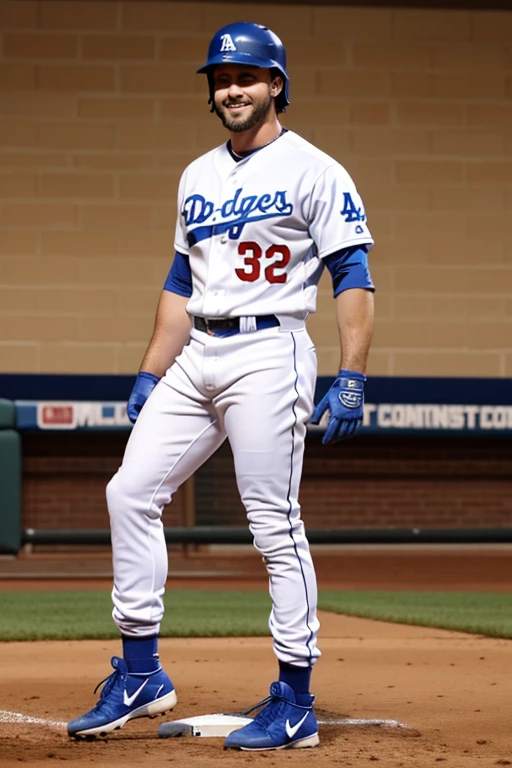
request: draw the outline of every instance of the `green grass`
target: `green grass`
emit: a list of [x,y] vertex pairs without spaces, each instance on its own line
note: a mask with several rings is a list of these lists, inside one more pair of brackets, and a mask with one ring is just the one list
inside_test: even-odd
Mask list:
[[[456,630],[496,637],[512,638],[512,594],[495,593],[352,591],[320,592],[319,607],[324,610],[372,619]],[[59,591],[55,592],[0,592],[0,640],[105,639],[119,637],[111,618],[110,591]],[[165,599],[166,609],[161,635],[169,637],[268,636],[268,616],[270,609],[270,599],[267,592],[176,590],[169,589]]]
[[512,594],[506,593],[439,592],[417,591],[360,591],[328,591],[321,593],[319,604],[323,610],[371,619],[446,629],[503,638],[512,638]]
[[[111,618],[112,605],[109,591],[59,591],[55,592],[32,592],[0,593],[0,641],[52,639],[100,639],[117,638],[119,634]],[[184,590],[168,590],[165,599],[166,610],[161,632],[162,636],[208,637],[237,636],[259,636],[268,634],[268,616],[270,609],[270,599],[267,592],[248,592]]]

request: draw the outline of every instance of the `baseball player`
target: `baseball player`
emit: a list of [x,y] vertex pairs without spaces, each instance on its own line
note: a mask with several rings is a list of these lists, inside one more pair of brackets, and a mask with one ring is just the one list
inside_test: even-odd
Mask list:
[[[112,659],[113,670],[94,709],[68,724],[68,734],[77,737],[108,733],[134,718],[165,712],[177,703],[175,688],[159,662],[158,639],[167,569],[167,554],[161,515],[176,490],[228,439],[232,448],[237,484],[257,550],[261,553],[268,572],[272,607],[269,623],[279,674],[252,723],[228,735],[224,746],[245,751],[317,746],[319,739],[310,686],[311,670],[319,657],[316,578],[298,501],[307,423],[328,415],[324,444],[352,435],[362,421],[365,368],[373,327],[373,287],[366,258],[372,243],[363,205],[349,174],[334,160],[279,123],[279,116],[290,103],[285,48],[273,31],[254,23],[238,22],[220,29],[211,40],[206,64],[198,71],[207,75],[211,107],[231,135],[228,141],[188,165],[179,184],[174,259],[158,304],[154,330],[127,406],[133,426],[121,467],[108,485],[107,498],[111,524],[114,568],[113,617],[121,633],[124,657]],[[314,345],[306,329],[306,319],[315,309],[318,281],[325,267],[331,272],[342,351],[340,373],[313,413],[317,364]]]

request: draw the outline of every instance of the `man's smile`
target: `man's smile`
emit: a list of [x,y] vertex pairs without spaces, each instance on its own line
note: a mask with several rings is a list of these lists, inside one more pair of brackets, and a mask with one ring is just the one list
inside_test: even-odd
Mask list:
[[236,102],[238,103],[231,103],[225,104],[225,107],[231,111],[239,111],[251,105],[248,103],[242,103]]

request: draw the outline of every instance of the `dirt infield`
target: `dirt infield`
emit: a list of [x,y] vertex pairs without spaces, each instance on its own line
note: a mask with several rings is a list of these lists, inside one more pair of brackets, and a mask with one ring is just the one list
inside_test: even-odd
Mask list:
[[[196,767],[250,765],[263,761],[266,766],[289,765],[322,768],[329,766],[358,766],[374,762],[385,768],[429,768],[445,763],[450,768],[512,765],[512,642],[432,629],[389,624],[321,613],[320,645],[323,653],[313,677],[321,741],[320,748],[256,754],[223,752],[223,739],[209,738],[158,739],[157,728],[162,719],[134,721],[107,739],[91,743],[67,740],[64,723],[89,708],[97,698],[92,694],[96,683],[110,672],[109,659],[120,651],[118,641],[73,642],[3,643],[0,650],[0,764],[6,768],[25,762],[36,768],[62,761],[72,768],[89,765],[102,766],[145,765],[155,768],[171,765]],[[210,713],[243,711],[265,696],[277,672],[269,638],[245,639],[162,639],[161,658],[178,692],[178,705],[166,720]],[[511,590],[512,574],[505,557],[488,552],[480,563],[467,549],[449,565],[445,554],[434,556],[432,550],[423,559],[414,552],[405,566],[405,550],[387,558],[388,572],[380,568],[380,587],[427,588],[430,570],[432,588],[441,588],[439,573],[452,574],[445,587]],[[377,587],[377,573],[368,571],[368,561],[361,555],[362,570],[351,567],[351,586]],[[324,589],[335,585],[335,561],[319,566],[320,584]],[[27,588],[31,583],[27,580],[3,581],[1,589]],[[171,584],[200,586],[200,578],[186,582],[175,579]],[[86,583],[61,580],[54,583],[78,588]],[[245,582],[254,589],[264,587],[263,578]],[[232,582],[212,579],[209,584],[223,587]],[[392,721],[382,725],[364,723],[369,720]],[[406,572],[417,577],[399,583]],[[349,717],[358,724],[336,724]],[[97,588],[106,588],[109,582],[95,581]]]
[[[266,765],[288,764],[326,768],[333,765],[353,766],[374,762],[386,768],[424,768],[445,762],[448,767],[512,765],[510,694],[512,686],[511,643],[454,633],[359,620],[322,614],[322,656],[314,675],[318,717],[322,723],[343,718],[395,720],[407,727],[359,725],[320,725],[321,747],[314,749],[252,755],[222,751],[223,739],[211,738],[158,739],[157,728],[162,719],[135,721],[103,742],[69,742],[62,724],[94,704],[93,687],[109,672],[108,658],[119,651],[117,641],[14,643],[2,646],[2,708],[6,711],[52,721],[57,725],[0,722],[0,763],[6,768],[25,762],[36,768],[64,760],[67,766],[146,765],[159,768],[173,764],[186,766],[251,765],[260,760]],[[267,693],[266,687],[276,674],[268,639],[162,640],[162,659],[178,690],[179,703],[169,719],[223,711],[243,711]]]

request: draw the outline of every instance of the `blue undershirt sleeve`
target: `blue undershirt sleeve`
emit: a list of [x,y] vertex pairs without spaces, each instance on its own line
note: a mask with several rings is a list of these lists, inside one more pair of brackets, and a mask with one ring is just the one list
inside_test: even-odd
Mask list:
[[333,292],[334,298],[343,291],[353,288],[360,288],[375,291],[368,265],[368,245],[362,245],[343,249],[327,256],[323,260],[331,275],[333,283]]
[[189,260],[188,256],[176,251],[174,259],[168,275],[164,284],[163,289],[188,298],[192,295],[192,279]]

